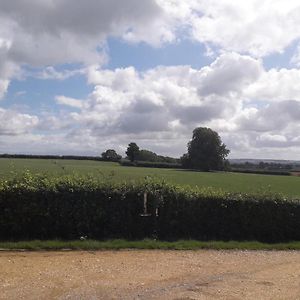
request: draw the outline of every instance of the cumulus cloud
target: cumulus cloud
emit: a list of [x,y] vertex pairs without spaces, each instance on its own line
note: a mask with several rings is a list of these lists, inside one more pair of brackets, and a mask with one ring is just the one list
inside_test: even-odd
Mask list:
[[289,99],[300,100],[300,88],[298,83],[300,79],[300,69],[289,69],[283,68],[278,70],[273,68],[268,71],[263,73],[259,80],[253,82],[253,84],[248,85],[245,89],[245,95],[250,98],[255,99],[258,95],[262,99],[269,101],[281,101]]
[[[228,0],[222,1],[211,0],[205,1],[187,0],[183,1],[171,0],[147,0],[143,1],[133,0],[120,1],[114,0],[89,1],[79,0],[75,2],[70,0],[46,1],[29,0],[28,1],[12,0],[0,2],[0,74],[2,69],[14,69],[24,64],[37,67],[69,63],[99,64],[106,60],[106,55],[102,50],[108,36],[120,37],[131,42],[144,42],[154,46],[159,46],[166,42],[174,42],[182,38],[182,32],[187,37],[206,44],[209,50],[209,44],[217,45],[223,49],[252,54],[258,56],[264,56],[270,53],[283,51],[291,42],[299,38],[298,24],[300,9],[297,1],[288,1],[283,4],[281,0],[271,1],[266,0],[260,1],[253,0],[245,2]],[[13,74],[9,74],[5,79],[9,79]],[[53,75],[52,70],[48,70]]]
[[[169,131],[176,120],[183,126],[191,124],[199,124],[208,120],[217,118],[225,115],[230,111],[234,110],[234,101],[231,106],[227,93],[229,91],[224,86],[223,95],[217,95],[213,99],[201,91],[200,87],[206,79],[209,67],[197,70],[187,66],[180,66],[176,67],[160,67],[143,72],[137,72],[134,68],[118,69],[114,71],[90,69],[89,80],[96,85],[95,89],[82,114],[81,118],[87,121],[90,126],[93,123],[97,124],[95,128],[103,132],[104,128],[127,133],[158,132]],[[214,64],[210,67],[217,71],[219,67]],[[212,82],[212,91],[214,86],[218,89],[216,82]],[[231,59],[230,54],[226,58]],[[247,76],[251,77],[250,72]],[[232,72],[235,72],[234,66]]]
[[0,20],[6,21],[6,36],[12,36],[7,42],[10,46],[9,57],[17,61],[34,65],[43,65],[47,62],[50,64],[65,63],[69,61],[76,61],[81,62],[86,60],[94,63],[101,58],[96,48],[110,35],[121,35],[127,32],[131,28],[135,28],[141,26],[148,29],[152,22],[158,18],[161,12],[160,7],[152,0],[141,1],[133,0],[129,0],[121,3],[116,0],[103,0],[99,1],[93,0],[87,1],[79,0],[75,2],[70,0],[50,1],[38,1],[34,0],[26,1],[13,0],[8,2],[1,2],[0,7]]
[[191,9],[188,15],[190,19],[190,26],[193,38],[204,43],[209,43],[217,45],[223,49],[241,52],[248,53],[257,57],[262,57],[275,52],[281,53],[286,47],[299,38],[299,31],[297,30],[299,23],[300,6],[298,1],[293,0],[286,2],[279,0],[272,1],[266,0],[259,1],[253,0],[249,1],[227,0],[221,1],[215,0],[203,1],[205,0],[195,1],[189,1]]
[[225,53],[218,58],[208,67],[202,69],[203,77],[200,84],[199,91],[202,95],[217,94],[223,95],[230,92],[241,91],[244,87],[257,80],[262,72],[262,67],[260,62],[248,56],[242,56],[235,53]]
[[285,128],[293,123],[297,123],[300,117],[300,101],[291,100],[288,100],[277,103],[271,103],[264,107],[260,109],[255,108],[251,108],[245,109],[241,115],[237,118],[237,122],[242,130],[251,130],[261,132],[280,130]]
[[[58,64],[73,63],[97,64],[102,63],[106,60],[106,53],[102,51],[106,42],[106,38],[110,36],[120,37],[129,42],[144,42],[154,46],[159,46],[167,42],[175,42],[185,37],[204,43],[210,50],[210,44],[219,46],[222,50],[240,52],[262,57],[275,52],[281,52],[294,41],[298,39],[300,34],[298,30],[300,9],[298,2],[293,0],[284,3],[280,0],[272,1],[265,0],[259,1],[253,0],[245,2],[228,0],[222,1],[211,0],[205,1],[187,0],[183,1],[171,0],[127,0],[122,2],[115,0],[79,0],[75,2],[71,0],[47,1],[27,0],[29,1],[12,0],[0,2],[0,74],[2,69],[14,69],[25,64],[35,67],[49,66]],[[13,75],[9,74],[4,79],[8,79]]]
[[165,25],[164,12],[155,0],[147,0],[143,1],[135,0],[120,1],[114,0],[92,0],[88,1],[80,0],[75,2],[71,0],[47,1],[28,0],[28,1],[13,0],[0,2],[0,96],[5,93],[9,80],[19,75],[21,66],[29,66],[34,68],[49,67],[37,75],[42,79],[64,79],[75,74],[72,72],[59,72],[54,69],[53,65],[76,63],[88,65],[97,64],[102,64],[107,61],[106,46],[106,39],[110,36],[122,37],[133,42],[139,42],[143,41],[157,47],[161,43],[173,41],[174,37],[171,29]]
[[26,114],[19,113],[15,111],[11,110],[7,110],[0,108],[0,135],[10,136],[14,136],[24,134],[37,127],[39,120],[37,116]]

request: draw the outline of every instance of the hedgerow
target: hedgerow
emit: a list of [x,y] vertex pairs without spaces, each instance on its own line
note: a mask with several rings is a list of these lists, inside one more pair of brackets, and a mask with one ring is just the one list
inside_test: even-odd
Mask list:
[[268,170],[248,169],[231,169],[230,172],[242,173],[253,174],[270,175],[288,176],[290,176],[292,175],[291,172],[287,171]]
[[[280,195],[264,194],[255,195],[226,193],[218,190],[198,188],[187,188],[171,185],[162,181],[157,181],[149,178],[139,183],[113,183],[109,181],[104,181],[92,176],[82,177],[76,174],[57,178],[52,177],[34,176],[27,172],[24,176],[0,183],[0,240],[61,239],[77,239],[83,237],[100,240],[117,238],[130,239],[156,238],[166,240],[188,239],[203,240],[255,240],[267,242],[279,242],[300,240],[300,200],[294,199],[287,199]],[[146,191],[148,200],[147,210],[152,216],[140,216],[143,212],[143,196]]]
[[141,161],[136,161],[132,162],[128,160],[122,160],[118,162],[121,166],[132,167],[140,167],[159,168],[177,169],[181,169],[183,168],[181,164],[177,163],[159,162]]

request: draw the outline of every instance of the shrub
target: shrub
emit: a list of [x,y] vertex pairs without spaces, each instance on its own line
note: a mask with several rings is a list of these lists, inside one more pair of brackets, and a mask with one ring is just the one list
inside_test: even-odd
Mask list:
[[[209,189],[196,189],[184,188],[148,179],[139,183],[126,183],[114,184],[110,182],[102,182],[96,178],[90,177],[68,176],[58,178],[34,177],[27,173],[20,179],[0,182],[0,240],[39,239],[77,239],[81,236],[99,240],[116,238],[139,239],[155,236],[160,239],[170,240],[181,239],[212,240],[256,240],[268,242],[279,242],[295,240],[300,240],[300,200],[286,199],[281,196],[267,194],[263,195],[231,194]],[[148,193],[148,211],[152,213],[150,217],[142,217],[144,192]],[[158,215],[156,218],[156,208],[158,208]]]

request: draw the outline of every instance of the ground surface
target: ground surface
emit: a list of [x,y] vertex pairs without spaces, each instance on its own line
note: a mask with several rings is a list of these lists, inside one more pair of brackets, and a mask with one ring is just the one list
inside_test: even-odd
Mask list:
[[171,169],[131,167],[125,167],[121,166],[117,163],[90,161],[68,160],[36,159],[12,159],[0,158],[0,178],[9,178],[13,173],[20,174],[27,169],[34,173],[45,173],[50,176],[56,176],[76,172],[80,174],[92,174],[105,180],[120,181],[142,180],[146,175],[154,176],[175,184],[206,187],[210,187],[231,192],[241,192],[254,193],[269,192],[282,193],[287,196],[300,197],[300,177],[294,176],[263,175],[253,174],[229,173],[213,173],[197,172]]
[[300,252],[250,251],[150,251],[132,251],[67,252],[0,252],[0,299],[174,299],[178,300],[199,299],[300,299]]

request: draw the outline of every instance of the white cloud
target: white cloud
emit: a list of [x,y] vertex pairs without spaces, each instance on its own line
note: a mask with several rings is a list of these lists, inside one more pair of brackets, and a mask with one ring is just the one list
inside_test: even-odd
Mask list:
[[211,43],[217,45],[223,49],[239,52],[248,53],[257,57],[261,57],[276,52],[282,52],[286,47],[299,38],[300,34],[298,30],[299,24],[300,7],[299,2],[295,0],[287,1],[277,0],[273,1],[267,0],[252,0],[248,1],[230,0],[202,0],[198,1],[189,1],[192,8],[187,16],[190,20],[190,26],[193,38],[204,43]]
[[32,67],[41,67],[48,66],[39,77],[63,79],[73,75],[69,72],[57,72],[52,65],[71,63],[83,63],[88,65],[101,64],[106,61],[105,45],[107,36],[116,36],[132,42],[145,42],[154,46],[158,46],[166,42],[174,42],[185,37],[191,38],[206,44],[207,49],[211,49],[210,45],[218,45],[222,50],[246,53],[257,56],[264,56],[270,53],[281,52],[289,45],[300,37],[298,29],[299,25],[300,6],[298,2],[293,0],[284,3],[280,0],[273,1],[265,0],[260,1],[254,0],[248,1],[226,0],[222,1],[210,0],[188,0],[184,1],[172,0],[147,0],[143,1],[135,0],[128,0],[121,3],[116,0],[94,0],[88,1],[78,0],[75,4],[72,0],[49,1],[42,1],[30,0],[24,2],[17,0],[1,1],[0,9],[0,79],[7,80],[19,73],[19,66],[28,65]]
[[240,91],[251,83],[257,81],[263,70],[260,62],[248,56],[242,56],[238,54],[234,53],[224,53],[212,63],[211,66],[203,68],[202,71],[204,74],[203,78],[200,83],[199,92],[203,95],[216,94],[223,95],[227,93],[232,92]]
[[83,102],[82,100],[69,97],[66,97],[62,95],[59,95],[55,97],[56,102],[61,105],[64,105],[76,108],[82,108],[83,106]]
[[290,64],[295,65],[298,67],[300,66],[300,44],[298,43],[297,47],[291,59],[290,60]]
[[12,110],[7,110],[0,108],[0,135],[11,136],[20,135],[28,132],[37,127],[39,120],[37,116],[27,114],[23,114]]
[[286,142],[287,140],[285,136],[279,135],[271,135],[267,133],[262,135],[261,135],[259,139],[264,141],[277,142]]
[[41,71],[36,73],[37,72],[33,72],[32,75],[32,76],[37,78],[46,80],[50,79],[55,80],[64,80],[77,75],[82,75],[86,72],[84,68],[72,70],[67,70],[57,71],[54,67],[50,66],[48,66]]
[[1,80],[0,78],[0,100],[2,99],[6,92],[8,88],[9,84],[9,80]]
[[[300,37],[298,29],[300,9],[298,1],[291,0],[287,2],[264,0],[260,1],[254,0],[245,1],[231,0],[187,0],[183,1],[173,0],[129,0],[121,2],[114,0],[91,0],[87,2],[83,0],[73,1],[69,0],[51,1],[43,1],[29,0],[25,2],[19,0],[1,1],[0,6],[0,72],[1,75],[1,60],[13,68],[26,64],[35,67],[51,66],[56,64],[75,63],[96,64],[103,63],[106,59],[106,53],[102,51],[108,36],[120,37],[131,42],[144,42],[154,46],[159,46],[167,42],[173,42],[188,37],[206,44],[207,49],[211,49],[209,45],[218,45],[222,50],[248,53],[257,56],[264,56],[270,53],[281,52],[289,45]],[[4,79],[8,79],[13,75],[9,75]]]
[[36,76],[44,79],[64,79],[74,75],[74,71],[56,71],[53,66],[61,64],[76,63],[87,65],[102,64],[107,61],[106,40],[108,36],[122,37],[135,42],[144,42],[157,46],[162,43],[172,41],[174,37],[172,30],[165,25],[164,12],[157,4],[155,0],[129,0],[121,2],[116,0],[92,0],[88,1],[80,0],[39,1],[35,0],[22,1],[18,0],[0,1],[0,97],[7,91],[3,86],[11,79],[21,74],[20,67],[27,66],[34,68],[48,67]]
[[300,69],[287,69],[283,68],[278,70],[276,69],[272,69],[266,72],[264,72],[260,78],[252,84],[247,86],[245,89],[245,95],[252,99],[259,97],[258,100],[264,99],[270,101],[280,101],[293,99],[295,100],[300,99],[300,88],[299,84],[300,78]]
[[152,45],[157,46],[165,42],[172,42],[175,38],[172,27],[168,27],[169,13],[163,10],[154,0],[128,0],[121,2],[114,0],[92,0],[88,1],[78,0],[75,4],[73,0],[47,1],[41,1],[31,0],[24,2],[17,0],[12,0],[8,2],[0,2],[0,22],[4,28],[0,34],[0,46],[9,49],[9,57],[15,61],[36,66],[73,62],[98,63],[103,61],[102,53],[99,53],[99,46],[102,47],[108,36],[117,36],[133,42],[145,42]]

